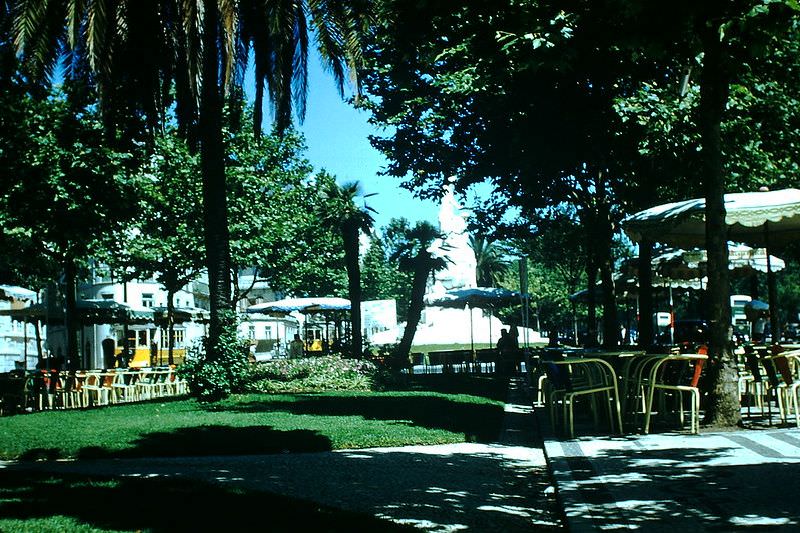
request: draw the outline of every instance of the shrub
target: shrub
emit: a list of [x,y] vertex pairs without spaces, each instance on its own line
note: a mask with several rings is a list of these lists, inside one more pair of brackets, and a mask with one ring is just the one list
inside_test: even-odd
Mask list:
[[223,325],[223,332],[214,348],[216,358],[210,359],[208,355],[211,351],[208,337],[203,338],[201,342],[190,348],[186,363],[180,367],[179,372],[187,380],[191,394],[202,401],[216,401],[222,399],[235,392],[242,392],[247,381],[249,344],[246,340],[239,339],[237,333],[237,319],[233,313],[228,312],[220,314]]
[[347,359],[337,355],[324,356],[296,359],[282,359],[251,365],[245,388],[247,392],[277,393],[296,393],[344,390],[370,390],[375,380],[378,369],[374,363],[363,360]]

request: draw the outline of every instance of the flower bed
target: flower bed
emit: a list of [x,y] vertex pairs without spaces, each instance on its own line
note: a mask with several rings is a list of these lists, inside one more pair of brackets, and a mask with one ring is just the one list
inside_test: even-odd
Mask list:
[[296,359],[281,359],[253,365],[248,376],[245,390],[249,392],[276,393],[295,393],[346,390],[366,391],[371,389],[378,374],[378,369],[374,363],[365,360],[345,359],[338,355],[325,356]]

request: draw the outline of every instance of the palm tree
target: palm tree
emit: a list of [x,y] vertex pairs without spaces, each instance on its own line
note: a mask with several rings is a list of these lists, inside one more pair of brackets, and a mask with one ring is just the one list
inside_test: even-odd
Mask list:
[[497,245],[481,236],[475,235],[470,235],[469,240],[470,246],[474,253],[476,261],[476,278],[479,286],[488,287],[495,287],[500,279],[508,270],[509,266],[507,261],[502,258],[502,253]]
[[321,191],[322,199],[320,206],[322,220],[337,228],[341,233],[343,240],[346,267],[348,276],[348,292],[351,305],[352,357],[361,358],[363,347],[361,324],[361,289],[359,247],[359,237],[362,231],[366,233],[370,233],[374,220],[370,213],[375,211],[366,204],[360,208],[356,203],[356,198],[360,196],[365,198],[372,195],[363,195],[359,182],[350,182],[339,186],[333,179],[325,182]]
[[240,95],[248,60],[252,57],[255,64],[256,108],[255,132],[260,132],[264,88],[272,103],[277,126],[281,131],[290,125],[293,112],[302,120],[305,110],[309,29],[313,31],[318,51],[343,94],[347,71],[357,88],[356,70],[362,63],[361,36],[370,24],[370,2],[343,3],[312,0],[277,2],[262,0],[219,1],[171,0],[138,2],[134,5],[106,0],[55,2],[48,0],[15,0],[15,43],[32,74],[49,81],[61,61],[66,58],[68,78],[90,79],[97,87],[109,137],[118,142],[128,138],[136,125],[153,135],[165,121],[165,110],[173,108],[181,133],[199,146],[203,184],[204,228],[211,308],[209,359],[218,357],[216,345],[224,326],[219,312],[232,306],[227,194],[222,133],[222,113],[225,95]]
[[424,297],[429,276],[434,273],[444,269],[447,265],[446,259],[434,256],[430,249],[433,242],[437,239],[443,238],[440,232],[428,222],[418,222],[415,227],[408,230],[404,240],[392,255],[391,260],[399,260],[400,269],[413,274],[412,289],[407,321],[403,336],[395,354],[398,360],[404,360],[408,357],[416,330],[424,307]]

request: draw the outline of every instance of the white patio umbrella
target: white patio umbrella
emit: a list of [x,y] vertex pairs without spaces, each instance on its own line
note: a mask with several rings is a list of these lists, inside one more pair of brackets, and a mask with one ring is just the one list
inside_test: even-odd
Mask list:
[[517,292],[501,288],[491,287],[472,287],[474,288],[458,289],[448,291],[443,295],[428,302],[429,305],[450,308],[461,308],[468,307],[470,316],[470,331],[471,351],[474,352],[474,334],[472,309],[477,308],[485,309],[499,307],[512,303],[521,298],[521,294]]
[[[800,189],[784,189],[775,191],[763,191],[747,193],[730,193],[723,196],[726,213],[727,240],[766,248],[765,259],[769,285],[769,296],[773,307],[776,293],[772,264],[769,252],[771,246],[793,242],[800,234]],[[705,198],[665,204],[648,209],[627,217],[623,222],[626,233],[638,243],[645,237],[667,244],[680,247],[705,246]],[[771,313],[773,336],[778,333],[777,313]]]
[[22,287],[9,285],[0,285],[0,300],[16,301],[27,301],[34,302],[37,298],[37,294],[36,292]]
[[333,311],[350,310],[351,306],[350,300],[342,298],[332,297],[305,297],[303,298],[288,298],[276,301],[257,304],[248,307],[245,311],[249,314],[265,314],[288,313],[296,311],[306,314],[313,313],[323,313],[325,317],[325,335],[327,340],[328,329],[328,320],[327,311]]
[[260,303],[247,307],[247,313],[260,313],[281,312],[288,313],[293,311],[308,312],[315,312],[329,310],[350,310],[350,301],[344,298],[326,297],[306,297],[304,298],[288,298],[271,302]]

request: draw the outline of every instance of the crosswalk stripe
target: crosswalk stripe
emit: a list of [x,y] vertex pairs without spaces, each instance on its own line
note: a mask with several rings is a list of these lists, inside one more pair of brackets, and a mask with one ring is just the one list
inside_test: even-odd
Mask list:
[[786,456],[768,445],[765,445],[750,438],[739,435],[732,435],[724,435],[725,438],[747,449],[764,457],[773,458],[785,458]]

